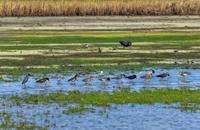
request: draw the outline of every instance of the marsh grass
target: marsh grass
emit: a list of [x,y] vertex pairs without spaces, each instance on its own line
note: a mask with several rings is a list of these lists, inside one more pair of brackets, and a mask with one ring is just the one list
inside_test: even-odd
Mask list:
[[33,124],[31,124],[27,122],[21,122],[15,123],[12,121],[12,117],[13,118],[11,113],[1,112],[0,113],[1,122],[0,125],[0,129],[5,129],[3,130],[7,129],[11,129],[22,130],[47,130],[44,128],[40,127]]
[[97,34],[89,35],[90,36],[84,35],[86,36],[78,34],[73,36],[69,35],[63,36],[48,36],[38,37],[32,36],[26,37],[28,36],[22,37],[4,37],[0,38],[1,42],[5,41],[6,42],[18,41],[22,43],[31,44],[48,44],[55,43],[53,44],[60,43],[58,44],[71,43],[97,43],[118,43],[119,41],[128,40],[136,42],[157,42],[170,43],[174,42],[179,43],[197,42],[200,41],[199,33],[189,35],[184,33],[180,34],[173,33],[169,34],[165,34],[161,33],[156,35],[154,35],[147,33],[145,34],[143,33],[135,35],[134,33],[131,33],[128,35],[121,36],[120,34],[111,35],[106,37],[103,34],[102,36]]
[[181,89],[171,89],[165,88],[163,89],[145,89],[141,90],[138,92],[134,91],[130,91],[126,89],[125,90],[115,91],[111,93],[102,91],[94,92],[93,91],[87,92],[74,91],[59,93],[61,92],[47,94],[31,95],[16,96],[12,96],[9,98],[18,104],[24,103],[31,104],[45,103],[62,102],[70,102],[82,105],[108,106],[110,104],[127,104],[131,103],[136,104],[149,104],[162,103],[166,104],[177,103],[193,103],[200,104],[200,98],[199,100],[200,90],[190,90],[185,88]]
[[63,113],[68,115],[71,114],[82,114],[86,112],[95,112],[95,109],[83,106],[79,106],[75,107],[69,107],[67,111],[66,109]]
[[191,112],[195,112],[199,110],[200,110],[200,108],[199,104],[189,103],[178,103],[180,104],[166,106],[165,108],[174,108],[182,111]]
[[0,16],[88,16],[92,16],[99,15],[97,16],[108,15],[163,15],[198,15],[200,12],[200,4],[199,0],[39,0],[5,0],[0,0]]

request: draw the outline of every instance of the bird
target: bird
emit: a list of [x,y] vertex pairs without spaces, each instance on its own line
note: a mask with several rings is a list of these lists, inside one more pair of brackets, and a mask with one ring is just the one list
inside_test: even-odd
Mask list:
[[74,81],[77,80],[78,74],[77,73],[69,79],[68,78],[69,83],[70,81]]
[[102,50],[99,46],[98,51],[98,53],[102,53]]
[[147,72],[152,72],[150,73],[155,74],[155,70],[151,69],[147,70]]
[[170,74],[168,73],[161,73],[163,74],[156,75],[156,77],[163,78],[170,76]]
[[124,47],[128,47],[132,45],[132,42],[128,41],[119,41],[120,44]]
[[24,85],[28,82],[29,78],[31,75],[32,74],[27,74],[24,78],[22,82],[22,85]]
[[174,50],[174,53],[178,53],[178,50]]
[[144,75],[140,77],[144,79],[148,79],[152,78],[153,74],[153,72],[151,71],[149,71]]
[[49,81],[49,78],[43,78],[38,80],[37,79],[36,83],[46,83],[44,82]]
[[81,47],[87,49],[89,48],[89,45],[87,44],[85,44]]
[[123,76],[128,79],[134,79],[138,77],[134,74],[129,76],[123,75]]
[[183,71],[179,72],[180,77],[181,76],[184,76],[191,75],[191,73],[186,71]]
[[85,82],[90,82],[95,78],[92,76],[87,76],[86,78],[81,81]]
[[109,78],[111,77],[101,77],[103,78],[99,78],[99,80],[104,82],[112,80]]

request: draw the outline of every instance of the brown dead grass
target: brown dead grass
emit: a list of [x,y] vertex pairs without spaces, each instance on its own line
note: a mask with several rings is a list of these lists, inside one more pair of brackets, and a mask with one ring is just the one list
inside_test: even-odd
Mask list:
[[0,0],[0,16],[89,16],[94,16],[117,15],[126,15],[130,16],[135,15],[196,15],[200,14],[200,0]]

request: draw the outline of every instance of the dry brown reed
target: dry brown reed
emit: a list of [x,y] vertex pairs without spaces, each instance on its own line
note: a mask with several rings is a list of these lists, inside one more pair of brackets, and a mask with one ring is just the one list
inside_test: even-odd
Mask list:
[[130,16],[137,15],[200,15],[200,0],[0,0],[0,16],[95,16],[126,15]]

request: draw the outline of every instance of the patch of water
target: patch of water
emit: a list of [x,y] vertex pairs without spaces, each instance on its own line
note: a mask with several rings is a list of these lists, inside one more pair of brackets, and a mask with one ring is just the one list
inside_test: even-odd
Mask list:
[[[200,124],[200,111],[192,112],[181,111],[177,109],[171,108],[166,108],[165,105],[160,104],[150,105],[135,105],[131,104],[123,105],[112,105],[108,108],[103,108],[95,107],[96,111],[94,112],[87,112],[83,114],[65,114],[62,112],[68,108],[64,105],[54,104],[42,105],[27,105],[7,107],[0,106],[0,112],[6,112],[11,114],[13,118],[12,117],[12,122],[28,122],[36,124],[38,126],[46,127],[49,130],[61,129],[66,130],[107,130],[111,129],[118,130],[164,130],[162,129],[169,130],[200,130],[199,122]],[[0,119],[0,124],[2,121]]]

